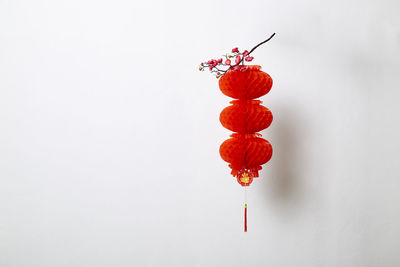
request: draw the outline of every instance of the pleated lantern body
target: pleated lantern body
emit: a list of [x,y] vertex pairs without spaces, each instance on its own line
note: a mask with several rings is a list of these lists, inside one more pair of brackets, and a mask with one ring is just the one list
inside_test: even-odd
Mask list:
[[224,109],[220,115],[220,122],[226,128],[234,132],[229,139],[223,142],[220,147],[220,154],[223,160],[229,163],[229,166],[232,170],[231,174],[235,177],[242,186],[249,186],[253,180],[253,177],[258,177],[258,171],[261,170],[261,166],[269,161],[272,155],[272,146],[268,141],[262,138],[258,132],[269,127],[273,119],[272,113],[266,107],[262,106],[260,100],[253,100],[268,93],[272,86],[272,78],[266,73],[261,71],[261,66],[248,66],[244,69],[236,71],[229,71],[222,76],[219,81],[219,87],[223,94],[236,99],[230,102],[232,104]]

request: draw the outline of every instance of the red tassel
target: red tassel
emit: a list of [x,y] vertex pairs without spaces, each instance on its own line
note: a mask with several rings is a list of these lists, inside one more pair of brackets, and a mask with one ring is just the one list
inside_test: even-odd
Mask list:
[[245,204],[244,211],[244,232],[247,232],[247,204]]

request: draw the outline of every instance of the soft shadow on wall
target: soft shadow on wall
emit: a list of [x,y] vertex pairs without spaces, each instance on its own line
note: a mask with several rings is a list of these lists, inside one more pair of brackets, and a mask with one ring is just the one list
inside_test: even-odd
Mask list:
[[293,215],[301,210],[304,201],[304,194],[301,192],[303,187],[301,178],[298,172],[302,159],[299,149],[299,144],[301,144],[301,138],[299,133],[304,125],[301,121],[301,115],[293,108],[280,106],[278,110],[270,110],[275,114],[271,127],[263,131],[263,135],[271,144],[273,148],[273,155],[271,161],[266,164],[264,168],[270,169],[264,172],[262,179],[265,179],[264,188],[264,196],[269,203],[277,207],[279,211],[288,215]]

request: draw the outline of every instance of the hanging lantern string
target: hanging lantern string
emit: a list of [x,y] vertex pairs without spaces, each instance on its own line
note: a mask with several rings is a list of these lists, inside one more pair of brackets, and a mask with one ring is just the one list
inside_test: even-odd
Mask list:
[[244,203],[245,201],[244,208],[244,232],[247,232],[247,186],[244,186]]

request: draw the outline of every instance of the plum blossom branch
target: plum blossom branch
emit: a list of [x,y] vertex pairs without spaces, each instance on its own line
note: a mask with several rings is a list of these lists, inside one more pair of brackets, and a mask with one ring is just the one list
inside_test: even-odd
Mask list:
[[[233,48],[231,52],[233,54],[226,54],[222,56],[226,57],[224,61],[222,58],[216,59],[212,59],[201,63],[198,70],[203,71],[207,68],[209,69],[211,73],[215,73],[217,78],[219,78],[227,72],[230,71],[238,71],[247,69],[245,62],[250,62],[255,58],[250,56],[253,51],[263,44],[271,40],[275,36],[274,32],[269,38],[258,44],[249,51],[245,50],[241,53],[237,47]],[[234,60],[234,64],[232,64],[232,60]]]

